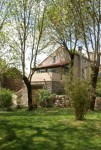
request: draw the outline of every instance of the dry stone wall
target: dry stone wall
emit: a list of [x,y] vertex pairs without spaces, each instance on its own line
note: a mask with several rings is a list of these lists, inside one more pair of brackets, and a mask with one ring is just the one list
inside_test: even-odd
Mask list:
[[95,109],[97,110],[101,110],[101,97],[97,97],[95,101]]
[[62,108],[67,107],[71,107],[71,105],[70,101],[66,95],[56,95],[54,99],[54,107],[61,107]]
[[[54,100],[54,105],[52,106],[57,107],[63,107],[61,108],[66,107],[72,107],[72,105],[69,99],[66,95],[55,95]],[[101,110],[101,97],[97,97],[95,101],[95,109],[97,110]]]
[[26,84],[23,84],[23,88],[14,94],[12,96],[12,100],[14,108],[15,107],[24,107],[28,106],[28,102],[27,89],[25,85]]

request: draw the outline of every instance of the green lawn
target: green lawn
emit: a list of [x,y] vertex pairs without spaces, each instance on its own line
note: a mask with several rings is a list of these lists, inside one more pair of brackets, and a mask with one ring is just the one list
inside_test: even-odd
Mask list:
[[65,109],[46,109],[42,110],[38,110],[35,112],[28,112],[23,110],[19,111],[9,112],[0,112],[0,150],[101,150],[101,112],[93,112],[95,113],[90,112],[90,113],[86,115],[86,120],[84,121],[75,121],[75,118],[71,110]]

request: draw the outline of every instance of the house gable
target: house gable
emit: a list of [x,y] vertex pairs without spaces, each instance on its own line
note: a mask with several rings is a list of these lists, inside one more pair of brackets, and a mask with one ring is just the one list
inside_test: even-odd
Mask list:
[[67,61],[70,62],[70,58],[68,52],[62,47],[60,47],[50,55],[42,62],[39,64],[39,67],[46,66],[48,65],[49,66],[53,64],[55,65],[56,64],[63,64],[67,62]]

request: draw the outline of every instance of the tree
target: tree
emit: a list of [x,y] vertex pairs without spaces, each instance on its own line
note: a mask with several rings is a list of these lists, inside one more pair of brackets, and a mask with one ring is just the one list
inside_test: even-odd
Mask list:
[[0,14],[0,31],[1,31],[4,25],[6,20],[7,20],[10,10],[10,2],[12,1],[4,0],[0,0],[0,11],[1,9]]
[[[21,64],[22,76],[24,82],[27,88],[28,94],[28,106],[29,110],[33,110],[31,109],[36,108],[36,105],[32,103],[32,89],[31,82],[32,76],[34,72],[32,72],[32,67],[36,67],[37,60],[37,56],[40,51],[39,48],[41,44],[41,40],[43,39],[44,29],[45,31],[44,24],[44,16],[46,8],[45,7],[44,3],[40,0],[36,1],[30,0],[26,0],[20,1],[22,0],[18,0],[13,2],[13,15],[12,26],[10,27],[12,30],[12,32],[10,34],[10,44],[11,52],[13,51],[18,57],[19,63]],[[29,75],[27,75],[26,71],[27,65],[29,69]],[[29,61],[29,67],[27,64]]]
[[[75,15],[77,16],[79,23],[79,27],[81,31],[80,33],[81,33],[84,46],[85,46],[89,61],[90,61],[90,66],[92,71],[91,76],[91,94],[92,92],[90,107],[91,110],[94,110],[95,101],[96,95],[95,93],[96,89],[96,85],[99,71],[100,61],[100,51],[101,31],[101,1],[99,0],[77,0],[75,1],[71,0],[72,5],[74,9]],[[93,60],[91,59],[90,54],[90,48],[93,53]]]
[[[69,1],[65,0],[61,1],[62,0],[54,0],[52,1],[53,2],[49,1],[49,8],[47,14],[53,33],[52,34],[52,38],[54,38],[58,43],[63,45],[69,53],[71,60],[71,66],[73,66],[74,55],[76,47],[78,43],[82,43],[86,50],[90,64],[91,70],[92,70],[91,77],[91,87],[92,85],[91,92],[91,102],[90,109],[93,110],[94,110],[95,100],[96,95],[95,93],[96,89],[96,85],[99,71],[100,59],[100,51],[101,31],[101,1],[99,0],[67,0]],[[90,52],[90,48],[94,55],[93,61],[92,59],[91,61]]]
[[0,59],[0,75],[4,73],[8,67],[5,60]]
[[68,51],[71,61],[71,67],[73,67],[74,63],[74,57],[76,48],[78,43],[79,37],[79,33],[78,22],[76,17],[72,12],[73,8],[70,2],[70,0],[54,0],[49,2],[48,3],[48,8],[46,12],[46,15],[49,22],[48,26],[49,26],[48,30],[50,35],[51,35],[51,39],[55,41],[57,43],[63,46]]
[[4,88],[8,89],[12,91],[19,92],[17,91],[21,90],[23,84],[22,81],[22,76],[20,71],[16,68],[14,68],[8,67],[5,72],[6,73],[3,73],[2,81],[1,82],[1,86]]
[[0,77],[2,77],[4,73],[5,73],[12,63],[11,61],[10,50],[9,52],[8,40],[9,42],[8,36],[6,31],[9,27],[9,24],[10,18],[12,14],[11,15],[12,4],[12,0],[0,0]]
[[8,66],[5,61],[5,60],[0,59],[0,88],[1,86],[1,80],[3,79],[3,75],[6,71],[8,67]]
[[8,18],[10,14],[11,4],[11,0],[7,1],[9,0],[0,0],[0,58],[1,58],[8,52],[5,50],[1,48],[7,47],[4,45],[6,45],[7,39],[4,28],[7,23]]

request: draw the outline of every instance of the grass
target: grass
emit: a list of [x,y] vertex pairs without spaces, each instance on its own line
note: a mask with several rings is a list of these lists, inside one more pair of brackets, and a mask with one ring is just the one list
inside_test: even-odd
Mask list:
[[0,112],[0,150],[101,150],[101,112],[91,112],[86,116],[86,120],[84,121],[75,121],[75,118],[72,111],[69,109],[45,109],[41,110],[38,110],[34,112],[28,112],[24,110],[11,112]]

